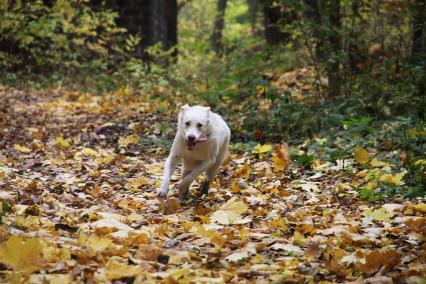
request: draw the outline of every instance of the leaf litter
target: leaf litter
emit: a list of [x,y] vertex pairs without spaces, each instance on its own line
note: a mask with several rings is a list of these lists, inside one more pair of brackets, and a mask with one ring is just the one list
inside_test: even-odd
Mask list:
[[[376,205],[359,199],[352,194],[359,185],[374,188],[371,177],[398,185],[405,174],[391,172],[392,164],[375,158],[365,149],[356,147],[351,169],[312,161],[313,172],[291,162],[288,145],[257,144],[253,151],[240,154],[232,153],[213,184],[208,197],[199,197],[195,189],[188,204],[180,204],[176,196],[176,187],[164,203],[154,195],[161,178],[164,152],[157,146],[144,143],[144,139],[161,134],[156,122],[173,120],[155,110],[160,107],[137,98],[124,98],[116,94],[100,97],[79,93],[20,91],[1,87],[2,105],[0,164],[1,205],[0,246],[0,278],[8,282],[32,282],[69,283],[75,282],[180,283],[257,283],[277,281],[281,283],[346,282],[361,283],[420,282],[425,280],[425,263],[426,207],[421,200]],[[172,180],[176,184],[180,178],[177,173]],[[172,133],[166,132],[165,137],[172,140]]]

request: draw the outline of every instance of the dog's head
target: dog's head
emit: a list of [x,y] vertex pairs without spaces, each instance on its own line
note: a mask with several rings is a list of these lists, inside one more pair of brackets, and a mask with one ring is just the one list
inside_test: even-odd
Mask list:
[[197,143],[209,140],[208,139],[209,132],[210,114],[210,107],[194,106],[185,105],[180,108],[178,126],[186,142],[188,150],[193,150]]

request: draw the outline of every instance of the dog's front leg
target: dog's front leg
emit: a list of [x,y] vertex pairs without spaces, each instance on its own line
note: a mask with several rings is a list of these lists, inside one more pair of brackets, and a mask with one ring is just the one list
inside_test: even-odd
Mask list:
[[166,197],[167,195],[171,176],[178,163],[180,159],[180,157],[175,155],[169,155],[169,156],[166,160],[164,167],[164,174],[162,183],[160,188],[158,192],[157,191],[157,196],[162,197]]
[[198,165],[195,169],[193,169],[191,173],[190,173],[182,180],[180,185],[179,186],[179,199],[183,202],[186,198],[187,193],[190,185],[200,174],[210,168],[214,163],[214,161],[210,160],[207,161],[204,161]]

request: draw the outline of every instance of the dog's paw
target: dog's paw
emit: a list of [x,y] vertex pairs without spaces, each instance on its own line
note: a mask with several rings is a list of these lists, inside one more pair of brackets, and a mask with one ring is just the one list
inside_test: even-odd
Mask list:
[[181,203],[186,201],[187,199],[187,193],[180,193],[179,196],[179,200]]
[[167,196],[168,190],[166,189],[161,189],[157,191],[157,196],[163,198],[165,198]]

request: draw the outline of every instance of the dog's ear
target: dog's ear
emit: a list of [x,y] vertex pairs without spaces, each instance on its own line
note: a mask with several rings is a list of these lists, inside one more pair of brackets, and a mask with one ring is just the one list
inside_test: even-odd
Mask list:
[[189,109],[191,107],[187,104],[186,104],[182,106],[181,105],[180,110],[183,112]]
[[212,107],[205,107],[203,108],[207,111],[205,112],[210,112],[211,108]]

